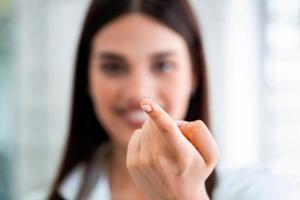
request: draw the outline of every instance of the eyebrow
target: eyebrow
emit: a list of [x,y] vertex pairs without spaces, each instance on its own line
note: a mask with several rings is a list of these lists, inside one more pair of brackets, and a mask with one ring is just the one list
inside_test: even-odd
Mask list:
[[96,56],[100,59],[108,59],[122,61],[124,62],[126,60],[124,56],[118,53],[108,52],[103,52],[98,55]]
[[175,51],[167,50],[169,51],[164,51],[152,54],[150,57],[152,58],[150,59],[155,59],[153,60],[164,58],[170,56],[176,55],[176,52]]
[[[119,61],[126,62],[125,56],[119,53],[112,52],[106,51],[108,52],[102,52],[97,55],[98,58],[101,59],[108,59],[115,60]],[[163,51],[151,54],[150,56],[151,60],[156,60],[164,58],[169,56],[176,55],[176,52],[174,51],[169,50],[167,51]]]

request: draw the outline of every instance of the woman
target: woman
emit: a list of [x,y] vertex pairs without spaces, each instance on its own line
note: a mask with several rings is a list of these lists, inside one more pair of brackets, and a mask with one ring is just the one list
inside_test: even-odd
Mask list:
[[[186,0],[121,0],[94,0],[90,7],[84,24],[77,55],[70,129],[64,158],[49,199],[189,199],[210,199],[216,184],[215,168],[218,158],[218,149],[208,129],[209,123],[208,94],[206,68],[202,43],[195,18]],[[173,119],[186,120],[177,122]]]

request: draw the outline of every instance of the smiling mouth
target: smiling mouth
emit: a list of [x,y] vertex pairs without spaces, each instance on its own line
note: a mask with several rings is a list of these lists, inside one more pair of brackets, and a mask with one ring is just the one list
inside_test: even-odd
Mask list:
[[130,110],[123,112],[121,115],[122,119],[126,122],[127,125],[136,129],[141,128],[143,124],[147,118],[147,114],[144,111],[140,110]]
[[[146,113],[140,108],[140,105],[134,104],[136,105],[122,106],[117,106],[112,109],[115,111],[115,112],[122,120],[128,126],[134,129],[138,129],[142,127],[143,124],[148,117]],[[166,106],[162,106],[162,107],[167,113],[167,109],[168,110]]]

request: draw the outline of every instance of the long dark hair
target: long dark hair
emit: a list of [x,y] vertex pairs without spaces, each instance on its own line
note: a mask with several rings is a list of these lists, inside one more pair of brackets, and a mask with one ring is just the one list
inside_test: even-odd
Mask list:
[[[100,30],[105,25],[115,19],[123,15],[136,12],[145,14],[149,16],[180,34],[186,41],[192,61],[193,69],[198,81],[196,90],[194,94],[190,99],[189,107],[186,115],[185,120],[190,121],[200,119],[210,126],[209,115],[208,84],[204,52],[197,21],[187,0],[93,0],[91,4],[84,23],[77,54],[74,83],[70,127],[65,153],[58,175],[54,183],[49,199],[59,199],[58,190],[59,186],[73,168],[80,163],[88,163],[97,148],[108,140],[107,134],[101,124],[97,119],[94,112],[90,97],[87,92],[88,84],[88,74],[89,58],[91,47],[91,42],[96,32]],[[210,197],[216,181],[215,172],[213,172],[206,182],[206,189]]]

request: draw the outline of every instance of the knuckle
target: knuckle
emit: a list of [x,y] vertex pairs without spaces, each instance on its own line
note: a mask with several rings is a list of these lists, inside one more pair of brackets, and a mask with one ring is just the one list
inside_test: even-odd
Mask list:
[[206,126],[205,123],[201,120],[196,120],[195,123],[196,125],[202,128]]
[[141,158],[140,159],[138,168],[141,169],[149,169],[151,166],[151,161],[148,157],[144,156]]
[[206,132],[210,132],[209,128],[207,127],[205,123],[201,120],[197,120],[193,123],[195,123],[196,130],[197,129],[200,131]]
[[181,157],[183,158],[178,158],[177,163],[178,167],[184,169],[182,168],[186,168],[188,162],[187,158],[188,160],[188,157]]
[[185,174],[187,170],[188,163],[186,159],[179,159],[177,162],[177,174],[180,176]]
[[167,160],[164,156],[158,155],[154,158],[154,162],[156,163],[156,169],[160,171],[164,171],[164,169],[166,169],[168,165],[169,165]]
[[163,133],[168,133],[173,131],[174,127],[174,125],[170,123],[165,123],[167,124],[162,125],[160,129]]
[[127,159],[126,162],[127,167],[129,171],[136,171],[138,168],[138,164],[135,159]]
[[213,153],[207,164],[209,166],[213,168],[216,166],[219,161],[220,157],[220,154],[218,150],[216,149],[214,153],[214,155]]
[[152,168],[156,168],[161,169],[161,155],[160,157],[159,153],[153,153],[151,157],[151,161],[150,163]]

